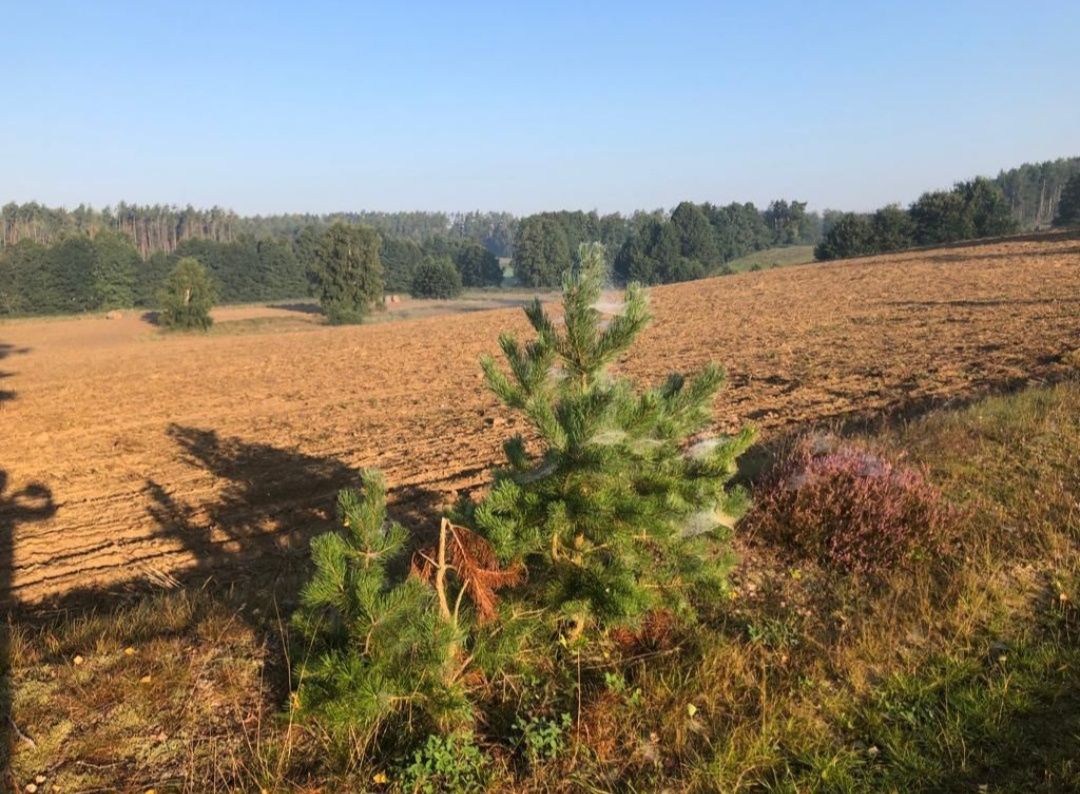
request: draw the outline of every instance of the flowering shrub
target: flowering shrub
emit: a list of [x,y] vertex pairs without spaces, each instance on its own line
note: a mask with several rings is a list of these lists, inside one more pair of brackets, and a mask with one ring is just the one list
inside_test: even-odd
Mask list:
[[821,437],[808,437],[793,445],[755,496],[755,507],[747,520],[750,527],[766,538],[787,545],[831,568],[862,574],[880,574],[940,550],[947,529],[954,519],[954,512],[922,471],[893,463],[879,454]]

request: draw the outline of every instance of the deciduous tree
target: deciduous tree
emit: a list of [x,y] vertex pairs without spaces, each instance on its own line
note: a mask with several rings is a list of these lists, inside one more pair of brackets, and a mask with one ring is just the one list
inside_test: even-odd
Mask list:
[[184,257],[179,260],[167,280],[160,301],[162,308],[160,315],[160,322],[164,327],[176,330],[206,330],[213,324],[209,312],[215,302],[215,288],[205,267],[194,257]]

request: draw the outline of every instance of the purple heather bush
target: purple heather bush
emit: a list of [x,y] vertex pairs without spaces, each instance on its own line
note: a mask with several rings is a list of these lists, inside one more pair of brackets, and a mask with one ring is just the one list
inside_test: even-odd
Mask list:
[[956,514],[922,470],[893,462],[880,453],[819,435],[798,440],[785,454],[755,494],[755,506],[746,523],[763,538],[785,546],[824,565],[845,572],[879,576],[939,553]]

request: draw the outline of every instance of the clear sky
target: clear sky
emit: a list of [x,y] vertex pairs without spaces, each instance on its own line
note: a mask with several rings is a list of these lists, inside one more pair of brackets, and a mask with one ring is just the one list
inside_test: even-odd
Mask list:
[[815,208],[868,209],[1018,163],[1080,154],[1080,1],[990,2],[591,2],[249,2],[68,2],[0,0],[0,202],[36,200],[52,205],[139,203],[218,204],[246,213],[361,209],[500,210],[669,208],[682,199],[719,202],[800,198]]

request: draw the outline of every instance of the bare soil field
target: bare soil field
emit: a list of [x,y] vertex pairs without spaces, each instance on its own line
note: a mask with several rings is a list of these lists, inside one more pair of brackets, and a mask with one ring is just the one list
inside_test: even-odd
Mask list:
[[[24,604],[83,590],[119,591],[148,583],[169,586],[182,576],[261,571],[254,559],[302,560],[310,534],[327,526],[336,489],[354,482],[363,467],[384,469],[398,516],[423,515],[458,491],[484,485],[504,439],[520,425],[485,391],[477,358],[496,351],[499,332],[527,328],[517,297],[494,295],[478,303],[442,306],[402,304],[382,322],[356,327],[327,327],[304,308],[220,308],[215,333],[203,336],[163,336],[135,312],[117,320],[86,318],[12,321],[0,325],[0,493],[0,584]],[[809,423],[906,410],[1064,374],[1080,344],[1080,238],[1057,234],[1043,239],[924,251],[742,274],[651,290],[655,320],[621,370],[654,382],[670,371],[690,371],[713,359],[728,368],[730,380],[716,402],[716,426],[723,431],[751,421],[768,435]]]

